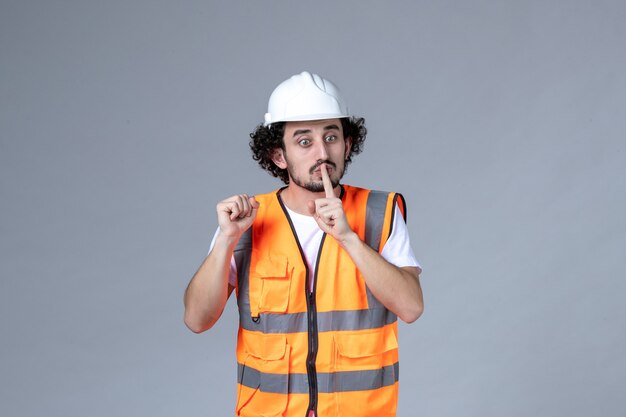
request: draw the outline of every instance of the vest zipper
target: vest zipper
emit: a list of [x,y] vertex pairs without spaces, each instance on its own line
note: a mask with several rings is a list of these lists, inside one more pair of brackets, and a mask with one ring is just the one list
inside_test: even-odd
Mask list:
[[[309,291],[310,286],[308,282],[305,289],[307,302],[308,332],[309,334],[309,349],[307,357],[307,371],[309,379],[309,386],[310,400],[307,412],[307,417],[311,416],[311,412],[317,417],[317,409],[318,391],[316,367],[316,357],[318,349],[318,333],[317,320],[316,297],[316,290],[318,278],[319,265],[325,239],[327,235],[324,234],[321,240],[315,267],[312,290]],[[307,278],[309,279],[309,272],[307,267]]]
[[[316,357],[318,349],[318,334],[317,321],[316,298],[316,290],[318,278],[319,265],[324,244],[327,234],[324,233],[321,240],[316,261],[313,288],[309,292],[309,287],[310,273],[307,261],[301,246],[294,226],[280,195],[286,186],[278,191],[277,196],[279,202],[287,219],[297,244],[306,273],[305,292],[307,303],[308,350],[306,362],[307,373],[309,384],[309,404],[305,417],[311,417],[311,413],[317,417],[318,387],[317,383],[316,362]],[[342,186],[340,196],[343,200],[344,191]]]
[[316,310],[315,293],[307,291],[307,307],[308,329],[308,352],[306,365],[309,383],[309,405],[307,411],[307,416],[309,416],[312,410],[316,416],[318,389],[317,385],[316,364],[315,365],[318,344],[317,325],[317,317]]

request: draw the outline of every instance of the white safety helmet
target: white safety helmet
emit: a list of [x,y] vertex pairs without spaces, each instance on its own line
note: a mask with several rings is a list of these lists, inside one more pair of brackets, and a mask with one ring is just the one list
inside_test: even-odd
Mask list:
[[265,126],[278,122],[318,120],[349,117],[348,109],[338,88],[331,82],[317,75],[305,71],[299,74],[295,75],[278,85],[271,94],[268,105],[268,111],[265,115]]

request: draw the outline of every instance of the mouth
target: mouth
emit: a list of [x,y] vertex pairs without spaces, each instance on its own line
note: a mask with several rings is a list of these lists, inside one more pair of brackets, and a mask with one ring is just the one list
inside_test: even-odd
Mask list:
[[336,166],[333,162],[328,161],[324,161],[324,162],[319,163],[314,166],[310,169],[310,174],[320,174],[321,176],[321,169],[324,164],[329,174],[335,170]]

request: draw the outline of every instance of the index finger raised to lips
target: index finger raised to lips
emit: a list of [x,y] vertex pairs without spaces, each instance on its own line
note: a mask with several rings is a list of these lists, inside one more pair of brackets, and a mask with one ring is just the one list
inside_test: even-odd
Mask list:
[[326,198],[334,198],[335,196],[330,178],[327,169],[328,169],[326,164],[323,164],[321,168],[321,172]]

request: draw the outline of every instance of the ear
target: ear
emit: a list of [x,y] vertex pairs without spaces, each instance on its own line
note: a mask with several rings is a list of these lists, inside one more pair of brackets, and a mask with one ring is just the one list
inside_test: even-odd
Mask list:
[[277,167],[281,169],[285,169],[287,168],[287,164],[284,156],[284,152],[283,149],[279,148],[275,148],[272,152],[272,160]]
[[350,156],[351,153],[352,139],[351,137],[347,137],[345,140],[345,155],[344,160],[347,160]]

